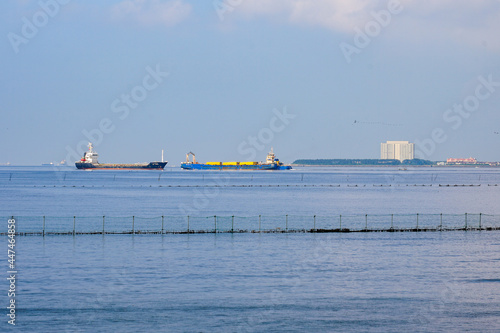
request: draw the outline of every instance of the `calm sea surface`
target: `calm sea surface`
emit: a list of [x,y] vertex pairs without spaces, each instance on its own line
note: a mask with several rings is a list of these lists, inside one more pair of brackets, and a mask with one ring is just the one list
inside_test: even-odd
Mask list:
[[[285,332],[496,332],[500,331],[500,231],[454,231],[442,232],[295,234],[253,234],[83,235],[16,236],[16,329],[28,332]],[[500,169],[441,168],[298,168],[289,172],[191,172],[168,168],[164,172],[146,171],[81,171],[48,167],[0,167],[0,213],[6,233],[8,216],[17,216],[19,225],[25,217],[120,216],[229,216],[284,215],[299,216],[353,214],[500,214],[500,182]],[[3,236],[0,298],[4,308],[0,331],[11,329],[7,322],[7,237]]]

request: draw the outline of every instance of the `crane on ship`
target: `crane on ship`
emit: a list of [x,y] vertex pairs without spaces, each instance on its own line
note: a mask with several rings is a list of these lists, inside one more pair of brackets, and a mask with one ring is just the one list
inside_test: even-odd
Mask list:
[[186,154],[186,163],[191,163],[191,162],[189,156],[190,155],[194,156],[193,157],[193,161],[192,163],[194,164],[198,163],[196,161],[195,155],[194,153],[190,151],[190,152]]

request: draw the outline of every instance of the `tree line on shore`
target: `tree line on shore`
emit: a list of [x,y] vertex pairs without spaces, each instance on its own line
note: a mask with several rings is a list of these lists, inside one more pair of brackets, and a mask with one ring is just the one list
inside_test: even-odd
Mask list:
[[421,165],[436,165],[437,163],[432,161],[420,159],[411,159],[402,161],[394,159],[298,159],[293,162],[293,164],[300,165],[325,165],[329,166],[342,165],[372,165],[393,166],[404,165],[402,166]]

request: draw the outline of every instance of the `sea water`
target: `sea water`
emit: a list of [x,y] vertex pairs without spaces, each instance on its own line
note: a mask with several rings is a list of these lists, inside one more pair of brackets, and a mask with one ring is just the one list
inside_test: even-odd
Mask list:
[[[28,332],[164,331],[181,332],[250,332],[295,331],[338,332],[467,331],[498,332],[500,328],[500,236],[499,231],[479,231],[315,234],[305,233],[253,233],[114,235],[74,235],[16,236],[16,328]],[[147,216],[192,214],[200,216],[311,215],[414,213],[462,214],[466,212],[500,215],[500,174],[496,169],[448,168],[419,168],[404,170],[393,168],[300,168],[287,172],[193,172],[171,169],[162,172],[130,171],[80,171],[47,167],[1,167],[0,172],[0,216],[4,217],[4,233],[10,216]],[[1,286],[4,309],[2,331],[12,327],[8,324],[7,237],[3,236],[3,276]]]

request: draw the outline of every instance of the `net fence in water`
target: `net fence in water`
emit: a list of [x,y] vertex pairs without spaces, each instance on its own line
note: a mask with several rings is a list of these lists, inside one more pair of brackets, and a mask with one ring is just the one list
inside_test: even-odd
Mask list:
[[[4,217],[4,221],[15,219],[15,233],[20,235],[79,234],[136,234],[159,233],[208,233],[253,232],[341,232],[440,231],[465,230],[500,230],[500,215],[465,213],[467,214],[361,214],[320,216],[292,215],[222,216],[156,216],[152,217],[126,216],[119,217],[113,216],[11,216]],[[0,234],[7,235],[7,227]]]

